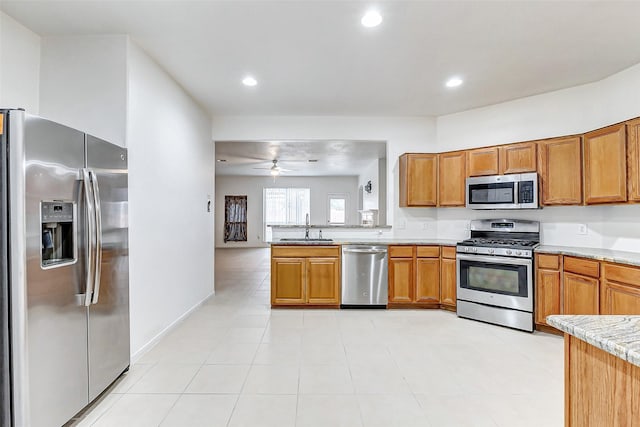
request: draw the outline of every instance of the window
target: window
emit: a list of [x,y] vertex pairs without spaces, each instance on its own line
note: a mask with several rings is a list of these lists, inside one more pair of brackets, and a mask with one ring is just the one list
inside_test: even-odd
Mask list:
[[328,208],[329,210],[328,215],[330,224],[345,224],[347,219],[347,204],[348,194],[329,194],[328,199]]
[[264,188],[264,206],[265,236],[268,241],[270,238],[270,229],[267,225],[304,225],[306,220],[306,215],[310,213],[310,188]]

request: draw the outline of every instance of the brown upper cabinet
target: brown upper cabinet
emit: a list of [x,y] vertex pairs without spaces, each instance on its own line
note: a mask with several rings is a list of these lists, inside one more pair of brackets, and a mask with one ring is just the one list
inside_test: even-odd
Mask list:
[[537,144],[534,142],[523,142],[525,143],[510,144],[499,147],[499,174],[506,174],[534,172],[538,169],[536,165],[537,159],[536,152]]
[[466,178],[466,157],[467,151],[457,151],[453,152],[442,153],[438,155],[439,181],[438,190],[438,205],[444,207],[465,206]]
[[636,119],[631,121],[627,122],[627,139],[628,161],[628,201],[640,202],[640,119]]
[[399,199],[401,207],[424,207],[437,206],[438,154],[425,154],[407,153],[400,156],[399,163],[399,172],[400,190]]
[[582,205],[582,148],[580,136],[570,136],[538,141],[538,160],[541,194],[541,204],[546,206],[553,205]]
[[495,175],[499,174],[498,147],[485,147],[487,148],[482,148],[470,150],[467,153],[468,176],[476,176]]
[[624,123],[611,126],[584,134],[584,200],[586,204],[598,204],[622,202],[627,201],[627,168],[626,145],[626,126]]

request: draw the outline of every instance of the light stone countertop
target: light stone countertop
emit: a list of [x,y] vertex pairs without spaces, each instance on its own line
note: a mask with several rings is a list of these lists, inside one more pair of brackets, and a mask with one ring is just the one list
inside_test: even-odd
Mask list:
[[[352,225],[338,224],[327,224],[323,225],[309,225],[308,228],[311,229],[361,229],[390,229],[393,227],[390,225],[360,225],[356,224]],[[304,229],[308,227],[305,225],[267,225],[274,229]]]
[[456,246],[458,240],[442,239],[411,239],[389,238],[346,238],[336,238],[331,241],[306,241],[303,239],[295,241],[286,241],[274,240],[268,243],[272,245],[346,245],[350,244],[391,245],[427,245],[450,246]]
[[536,253],[545,253],[566,255],[617,263],[640,266],[640,253],[612,250],[608,249],[562,246],[540,245],[535,250]]
[[553,315],[547,317],[547,322],[558,329],[628,362],[640,367],[640,315]]

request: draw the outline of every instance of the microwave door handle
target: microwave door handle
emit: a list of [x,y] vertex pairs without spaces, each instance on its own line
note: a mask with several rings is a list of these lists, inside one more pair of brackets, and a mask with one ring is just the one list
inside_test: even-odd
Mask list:
[[94,260],[95,250],[94,252],[95,240],[95,235],[94,231],[95,225],[95,210],[93,192],[93,187],[91,183],[91,177],[88,169],[84,168],[82,170],[82,176],[84,191],[86,210],[86,232],[88,239],[86,249],[86,286],[84,298],[84,306],[90,306],[92,301],[92,296],[94,288],[94,282],[95,276],[94,269],[95,265]]
[[102,220],[99,187],[97,176],[92,169],[90,173],[92,180],[93,189],[95,222],[96,225],[95,230],[96,245],[95,256],[95,276],[92,303],[97,305],[100,291],[101,277],[102,249]]

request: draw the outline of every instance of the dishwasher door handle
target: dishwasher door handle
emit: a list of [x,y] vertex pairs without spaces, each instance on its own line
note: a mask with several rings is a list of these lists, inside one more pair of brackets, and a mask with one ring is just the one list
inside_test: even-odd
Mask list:
[[361,249],[344,249],[343,252],[346,253],[355,253],[374,254],[386,254],[388,250],[381,250]]

